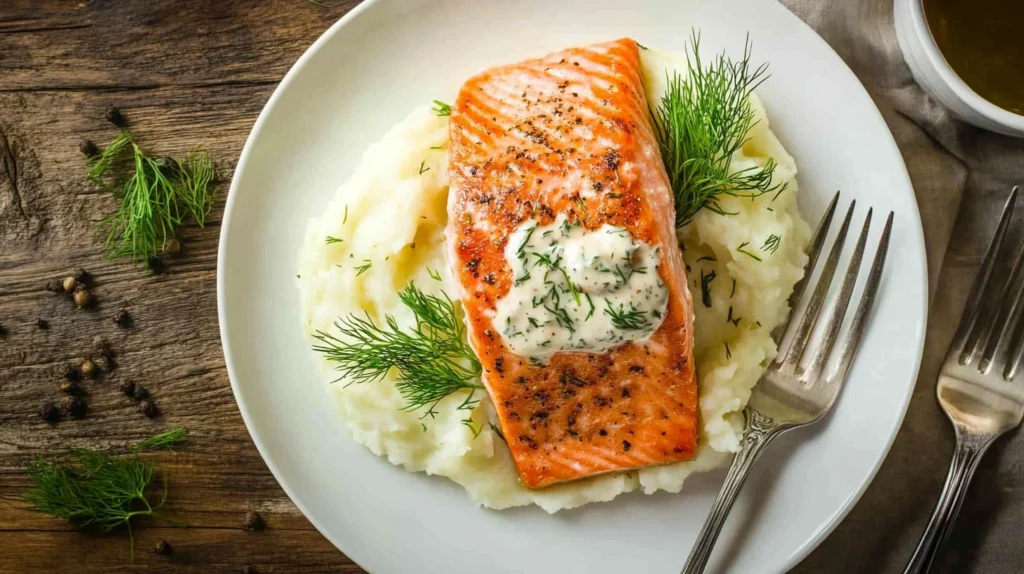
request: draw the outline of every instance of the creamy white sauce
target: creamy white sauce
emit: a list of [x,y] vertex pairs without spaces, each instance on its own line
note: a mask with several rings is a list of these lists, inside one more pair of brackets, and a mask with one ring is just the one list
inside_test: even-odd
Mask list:
[[554,353],[564,350],[602,352],[622,343],[647,339],[656,331],[664,319],[668,298],[667,289],[657,272],[661,257],[660,248],[635,240],[626,229],[609,225],[590,231],[560,215],[552,224],[541,226],[533,219],[522,223],[510,237],[504,253],[513,274],[513,283],[507,295],[498,301],[494,321],[508,347],[517,354],[542,363]]

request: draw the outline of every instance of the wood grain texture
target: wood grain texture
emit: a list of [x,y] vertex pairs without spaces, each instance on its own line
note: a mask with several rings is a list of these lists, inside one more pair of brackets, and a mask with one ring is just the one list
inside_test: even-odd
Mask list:
[[[223,201],[234,165],[256,116],[288,68],[318,36],[358,2],[326,0],[323,7],[305,0],[193,0],[98,0],[80,3],[63,0],[6,0],[0,3],[0,325],[6,334],[0,341],[0,572],[237,572],[250,564],[259,572],[361,572],[310,525],[278,486],[250,440],[232,396],[220,346],[216,310],[215,261]],[[125,260],[105,260],[93,234],[97,222],[115,208],[114,199],[85,181],[79,143],[85,137],[104,145],[117,131],[103,117],[107,105],[120,106],[142,145],[152,153],[178,155],[200,145],[209,151],[223,177],[222,194],[205,228],[189,227],[181,232],[184,254],[168,261],[167,274],[155,276]],[[78,534],[64,522],[28,511],[20,500],[28,485],[23,464],[39,454],[77,447],[117,447],[179,424],[191,432],[188,444],[178,452],[153,455],[171,483],[167,511],[184,529],[142,521],[136,531],[137,556],[132,564],[126,535]],[[116,371],[84,385],[90,410],[87,418],[48,425],[37,416],[40,403],[59,400],[62,369],[92,354],[96,338],[108,340],[118,354]],[[79,266],[95,275],[96,309],[77,312],[70,301],[42,289],[48,280],[65,276]],[[116,388],[125,379],[146,385],[155,399],[161,415],[148,420]],[[242,527],[247,510],[258,510],[268,525],[264,532],[248,532]],[[136,326],[124,331],[111,320],[121,308],[130,311]],[[163,538],[175,549],[169,557],[155,555],[151,548]],[[46,319],[50,329],[38,329],[36,319]]]

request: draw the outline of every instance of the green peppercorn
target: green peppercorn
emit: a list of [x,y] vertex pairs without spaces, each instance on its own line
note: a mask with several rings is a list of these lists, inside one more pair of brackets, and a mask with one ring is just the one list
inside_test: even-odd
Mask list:
[[79,309],[84,309],[92,305],[93,299],[91,295],[87,289],[82,288],[74,292],[73,298],[76,306]]
[[93,361],[88,358],[81,363],[80,368],[81,375],[85,378],[92,378],[98,373],[98,369]]

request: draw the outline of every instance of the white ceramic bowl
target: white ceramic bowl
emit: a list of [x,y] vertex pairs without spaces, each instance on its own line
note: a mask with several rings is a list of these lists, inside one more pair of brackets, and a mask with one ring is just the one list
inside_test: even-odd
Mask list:
[[894,13],[897,38],[905,59],[916,81],[935,98],[964,120],[990,131],[1017,137],[1024,137],[1024,117],[1001,108],[981,97],[958,76],[949,65],[939,50],[930,31],[925,17],[922,0],[894,0]]

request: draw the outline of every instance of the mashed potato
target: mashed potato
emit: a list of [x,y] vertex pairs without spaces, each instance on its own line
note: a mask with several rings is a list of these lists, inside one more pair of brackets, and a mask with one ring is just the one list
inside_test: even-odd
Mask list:
[[[703,209],[680,234],[695,306],[695,354],[699,385],[701,432],[697,456],[693,461],[606,475],[533,491],[520,485],[512,459],[500,436],[489,427],[494,411],[484,396],[472,415],[478,436],[463,422],[467,413],[456,409],[466,395],[451,395],[437,406],[435,417],[401,410],[405,405],[390,377],[376,383],[346,385],[343,381],[327,385],[354,440],[405,469],[444,476],[462,485],[476,503],[496,509],[535,504],[550,512],[610,499],[633,490],[679,492],[687,475],[722,465],[738,449],[742,431],[742,410],[766,364],[777,352],[769,332],[786,317],[788,296],[803,273],[810,230],[796,210],[796,166],[770,130],[763,106],[755,96],[752,100],[759,123],[749,132],[750,141],[733,157],[733,169],[763,164],[772,157],[778,165],[774,180],[788,185],[778,197],[722,198],[721,207],[737,215],[722,216]],[[443,231],[446,223],[447,173],[447,121],[423,105],[367,150],[361,164],[320,216],[311,219],[300,259],[299,280],[302,319],[305,332],[330,331],[336,318],[352,313],[367,313],[379,324],[388,313],[407,326],[413,317],[396,295],[411,280],[426,292],[456,294],[444,260]],[[645,84],[653,102],[661,96],[666,68],[685,69],[685,59],[644,50]],[[716,276],[708,285],[711,307],[702,304],[701,274]],[[331,365],[320,359],[325,384],[337,379]]]

